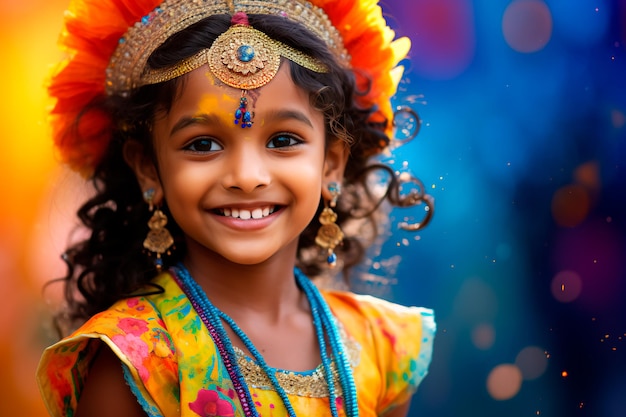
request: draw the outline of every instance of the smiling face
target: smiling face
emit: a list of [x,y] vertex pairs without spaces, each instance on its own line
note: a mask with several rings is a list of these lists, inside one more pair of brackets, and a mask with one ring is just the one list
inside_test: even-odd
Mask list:
[[255,265],[281,255],[295,258],[298,237],[314,216],[322,193],[328,198],[324,185],[331,181],[340,181],[346,154],[340,141],[326,148],[323,114],[312,107],[307,93],[295,85],[291,79],[288,65],[282,65],[276,77],[267,85],[248,94],[248,107],[255,112],[253,127],[243,129],[233,122],[242,91],[221,85],[217,85],[206,66],[189,73],[169,112],[156,117],[153,133],[159,177],[146,159],[132,163],[143,189],[156,188],[156,201],[164,197],[172,215],[186,236],[189,257],[209,258],[214,255],[236,264]]

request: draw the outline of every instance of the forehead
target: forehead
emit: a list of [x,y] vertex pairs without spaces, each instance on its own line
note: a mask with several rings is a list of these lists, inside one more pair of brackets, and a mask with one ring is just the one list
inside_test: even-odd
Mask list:
[[[234,124],[234,113],[238,106],[243,91],[223,84],[215,78],[209,69],[207,64],[185,75],[186,79],[181,85],[180,90],[173,102],[167,119],[173,124],[180,117],[188,116],[196,114],[210,114],[220,118],[226,124]],[[263,121],[264,114],[286,109],[297,110],[304,113],[314,122],[323,126],[323,114],[311,105],[309,94],[293,82],[287,62],[283,62],[276,76],[266,85],[247,93],[251,107],[255,114],[255,126]]]

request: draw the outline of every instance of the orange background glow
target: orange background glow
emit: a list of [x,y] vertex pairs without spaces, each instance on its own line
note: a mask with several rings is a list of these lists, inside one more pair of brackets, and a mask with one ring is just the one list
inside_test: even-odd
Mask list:
[[68,177],[55,161],[45,115],[49,103],[45,97],[44,83],[50,71],[50,63],[58,62],[63,57],[56,44],[66,1],[50,0],[29,0],[25,1],[1,0],[0,5],[0,55],[2,59],[1,77],[0,124],[2,131],[0,145],[0,275],[0,370],[0,416],[30,415],[35,416],[45,415],[44,406],[38,395],[34,376],[37,362],[43,348],[53,337],[42,301],[42,283],[62,273],[57,251],[50,251],[51,246],[62,244],[66,237],[55,236],[55,228],[64,227],[60,217],[53,214],[61,207],[59,176]]

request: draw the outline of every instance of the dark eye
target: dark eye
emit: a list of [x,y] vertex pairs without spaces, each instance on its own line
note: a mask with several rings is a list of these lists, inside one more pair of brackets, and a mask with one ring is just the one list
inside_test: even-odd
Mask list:
[[302,141],[298,139],[285,134],[281,134],[274,137],[268,142],[267,147],[270,148],[282,148],[296,145],[302,143]]
[[186,145],[183,149],[193,152],[201,153],[212,152],[218,151],[223,149],[219,143],[213,139],[207,138],[198,138]]

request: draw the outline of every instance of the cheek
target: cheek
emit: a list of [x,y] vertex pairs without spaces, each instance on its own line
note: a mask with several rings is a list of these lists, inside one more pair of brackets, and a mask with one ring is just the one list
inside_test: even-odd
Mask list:
[[307,206],[310,206],[313,213],[316,211],[321,194],[321,190],[323,186],[323,165],[320,158],[292,164],[292,166],[286,170],[286,177],[292,189],[298,194],[300,198],[307,202]]
[[197,207],[203,195],[207,190],[208,184],[214,182],[211,171],[201,164],[196,164],[182,163],[175,161],[162,161],[161,180],[164,190],[164,194],[170,208],[173,212],[181,210],[187,207]]

